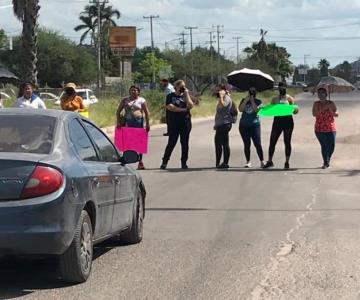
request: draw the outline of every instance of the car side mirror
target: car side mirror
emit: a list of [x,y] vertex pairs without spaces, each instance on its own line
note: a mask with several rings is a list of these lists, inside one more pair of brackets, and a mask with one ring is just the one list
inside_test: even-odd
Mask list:
[[120,161],[121,161],[122,164],[130,164],[135,163],[139,161],[139,156],[137,152],[130,150],[126,150],[123,154]]

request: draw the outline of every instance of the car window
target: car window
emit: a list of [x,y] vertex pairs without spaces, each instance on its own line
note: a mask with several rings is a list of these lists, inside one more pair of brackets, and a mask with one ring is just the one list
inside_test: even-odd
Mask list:
[[97,155],[94,147],[91,141],[86,132],[79,122],[78,120],[74,119],[70,122],[69,127],[69,133],[70,139],[81,159],[85,161],[98,161]]
[[83,99],[87,99],[86,91],[78,91],[77,94],[79,96]]
[[30,153],[49,154],[53,145],[54,131],[56,122],[56,118],[47,116],[31,115],[33,116],[19,115],[1,115],[0,122],[0,152],[13,152]]
[[117,162],[119,161],[119,157],[117,153],[117,152],[112,144],[103,133],[97,128],[91,124],[85,121],[82,121],[88,130],[91,136],[95,142],[98,147],[102,161],[109,162]]

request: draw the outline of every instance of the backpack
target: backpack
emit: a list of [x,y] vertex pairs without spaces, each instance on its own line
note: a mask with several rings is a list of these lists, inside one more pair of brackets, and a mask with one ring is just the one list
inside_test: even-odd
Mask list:
[[238,114],[238,110],[234,101],[232,101],[230,110],[230,114],[232,119],[232,123],[236,123]]

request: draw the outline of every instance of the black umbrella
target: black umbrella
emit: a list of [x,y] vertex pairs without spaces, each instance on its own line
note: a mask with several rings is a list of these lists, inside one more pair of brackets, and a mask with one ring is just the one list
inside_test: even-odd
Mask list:
[[257,91],[262,91],[270,89],[273,89],[274,85],[274,79],[268,74],[261,72],[263,71],[257,70],[244,68],[240,70],[236,70],[232,72],[227,75],[228,83],[234,86],[243,91],[247,91],[251,87],[255,87]]
[[20,81],[18,77],[14,74],[8,70],[0,67],[0,83],[18,83]]

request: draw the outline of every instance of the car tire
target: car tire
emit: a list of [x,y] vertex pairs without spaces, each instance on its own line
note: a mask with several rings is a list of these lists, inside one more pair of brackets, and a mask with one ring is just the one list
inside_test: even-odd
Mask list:
[[143,222],[145,214],[144,201],[142,192],[139,186],[138,191],[138,196],[137,196],[135,213],[133,215],[131,227],[129,230],[119,236],[122,243],[129,244],[136,244],[141,242],[143,237]]
[[88,278],[91,272],[92,263],[93,257],[93,234],[91,221],[89,215],[84,209],[81,213],[76,229],[73,241],[69,247],[60,257],[60,270],[63,280],[69,282],[76,283],[80,283],[85,282]]

